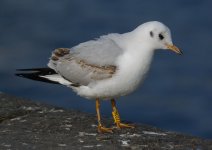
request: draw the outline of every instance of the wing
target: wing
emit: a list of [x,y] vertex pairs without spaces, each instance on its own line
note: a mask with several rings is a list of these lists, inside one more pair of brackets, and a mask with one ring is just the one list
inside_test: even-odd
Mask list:
[[119,46],[116,41],[116,39],[121,35],[119,34],[110,34],[108,35],[102,36],[98,39],[97,40],[93,40],[86,42],[80,44],[72,48],[73,52],[74,52],[74,56],[86,61],[87,63],[91,64],[104,66],[105,65],[115,65],[116,63],[116,58],[123,53],[123,49],[119,47]]
[[99,39],[94,41],[89,41],[81,44],[70,49],[62,48],[57,49],[52,53],[52,57],[50,59],[48,66],[53,69],[64,78],[69,81],[75,84],[83,85],[87,85],[92,82],[109,78],[111,78],[115,73],[117,69],[116,62],[118,56],[122,54],[122,50],[116,43],[116,42],[111,39],[103,37]]

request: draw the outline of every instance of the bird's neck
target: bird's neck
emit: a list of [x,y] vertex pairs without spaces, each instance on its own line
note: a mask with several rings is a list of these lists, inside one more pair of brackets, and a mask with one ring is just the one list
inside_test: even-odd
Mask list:
[[139,68],[141,68],[141,70],[146,70],[148,71],[150,65],[154,52],[155,51],[147,46],[143,45],[142,47],[133,47],[129,49],[126,50],[125,53],[126,56],[130,57],[130,59],[133,66],[134,63],[134,67],[136,66],[139,71]]
[[129,58],[126,59],[130,59],[133,66],[133,63],[138,64],[150,64],[152,59],[152,57],[154,53],[154,48],[152,45],[154,44],[152,44],[147,41],[142,40],[138,39],[134,32],[130,32],[126,33],[120,35],[122,36],[115,36],[116,37],[112,40],[115,40],[118,45],[124,50],[124,55]]
[[154,53],[154,49],[150,46],[145,44],[146,43],[142,44],[141,42],[141,45],[126,45],[128,46],[123,54],[122,61],[125,61],[127,67],[128,66],[130,68],[135,68],[130,70],[134,70],[133,73],[135,74],[141,72],[143,72],[145,74],[148,70],[151,63],[152,58]]
[[[115,39],[116,43],[124,50],[124,54],[123,54],[126,60],[128,60],[129,65],[130,65],[133,67],[138,66],[137,70],[138,69],[141,68],[141,70],[145,70],[147,69],[148,71],[148,68],[151,62],[153,54],[154,54],[154,48],[153,48],[151,43],[143,41],[142,39],[141,41],[135,36],[134,32],[128,32],[130,33],[125,33],[120,36],[119,38]],[[147,65],[147,68],[146,69],[143,67],[146,67]]]
[[149,53],[149,54],[153,53],[155,48],[153,43],[150,43],[150,41],[147,41],[149,40],[145,38],[145,34],[143,38],[141,35],[139,37],[136,32],[132,31],[133,32],[123,33],[125,34],[120,34],[121,36],[117,37],[119,38],[114,39],[120,47],[124,49],[125,50],[127,50],[132,51],[129,53],[133,53],[131,52],[133,51],[137,52],[142,51],[146,51],[143,53]]

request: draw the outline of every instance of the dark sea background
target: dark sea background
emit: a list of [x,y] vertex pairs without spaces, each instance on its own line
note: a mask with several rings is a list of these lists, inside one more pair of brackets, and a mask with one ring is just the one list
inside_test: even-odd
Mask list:
[[[74,109],[90,113],[95,114],[95,105],[94,101],[84,99],[78,96],[68,88],[64,86],[42,83],[16,77],[14,75],[16,68],[22,68],[45,67],[52,51],[56,48],[63,47],[71,47],[81,42],[96,38],[101,35],[113,32],[124,33],[132,30],[139,25],[147,21],[157,20],[163,22],[171,29],[173,42],[184,51],[184,56],[179,56],[170,51],[158,50],[155,54],[149,74],[143,85],[135,92],[128,96],[122,97],[117,103],[122,119],[134,122],[147,124],[168,130],[181,132],[211,139],[212,137],[212,16],[212,1],[208,0],[174,0],[170,1],[164,0],[159,1],[147,0],[109,0],[105,1],[97,0],[61,0],[0,0],[0,91],[10,94],[70,109]],[[102,113],[104,116],[111,117],[110,101],[104,101],[102,104]]]

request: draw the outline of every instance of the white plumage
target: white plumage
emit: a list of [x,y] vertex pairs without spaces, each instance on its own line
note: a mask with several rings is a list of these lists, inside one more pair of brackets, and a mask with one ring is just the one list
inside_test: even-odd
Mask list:
[[[60,76],[53,79],[55,82],[55,79],[62,84],[67,85],[67,82],[71,83],[68,86],[72,88],[79,95],[91,99],[99,98],[102,99],[109,99],[126,95],[134,91],[143,80],[150,66],[154,50],[157,49],[167,49],[167,45],[172,45],[170,30],[163,24],[157,21],[153,21],[141,25],[131,32],[126,33],[122,34],[110,34],[102,36],[98,39],[82,43],[74,47],[69,49],[69,53],[65,55],[61,56],[56,60],[51,59],[48,66],[56,71]],[[109,74],[104,68],[109,66],[113,66],[114,72]],[[76,83],[80,86],[71,86],[72,83]],[[51,79],[50,75],[45,77]]]

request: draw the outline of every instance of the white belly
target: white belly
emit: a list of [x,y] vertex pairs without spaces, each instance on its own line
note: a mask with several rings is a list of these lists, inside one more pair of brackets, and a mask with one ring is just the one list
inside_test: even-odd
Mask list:
[[121,56],[118,62],[118,66],[119,66],[117,71],[113,76],[112,78],[100,81],[98,81],[95,83],[90,84],[87,86],[81,86],[80,88],[74,89],[80,96],[85,97],[89,99],[93,99],[97,98],[104,99],[109,99],[118,97],[126,95],[134,91],[143,80],[149,68],[151,62],[152,56],[153,53],[146,53],[139,55],[135,55],[126,53],[122,56]]

